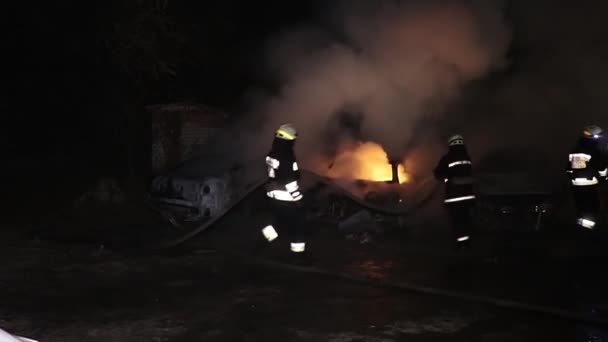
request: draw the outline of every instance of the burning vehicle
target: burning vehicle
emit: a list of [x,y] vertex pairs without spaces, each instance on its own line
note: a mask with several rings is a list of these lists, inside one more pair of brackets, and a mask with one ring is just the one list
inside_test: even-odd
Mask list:
[[[420,182],[407,172],[402,161],[389,161],[386,153],[379,144],[369,142],[358,144],[344,150],[330,161],[319,163],[313,170],[302,170],[302,186],[309,195],[305,197],[306,207],[310,216],[339,223],[363,210],[377,223],[402,225],[401,217],[410,213],[421,200],[421,194],[426,192],[426,198],[431,191],[430,182]],[[246,193],[251,185],[264,178],[263,164],[252,162],[236,166],[227,162],[221,163],[220,156],[210,155],[190,160],[174,170],[154,179],[147,201],[152,208],[158,211],[175,226],[180,226],[190,223],[201,223],[217,216]]]
[[351,237],[354,233],[362,241],[369,241],[369,234],[381,233],[392,228],[401,229],[405,227],[405,218],[410,215],[434,194],[436,184],[427,177],[420,177],[406,171],[406,161],[390,160],[382,146],[373,142],[357,142],[341,148],[335,157],[324,163],[319,163],[318,173],[323,175],[323,181],[318,181],[311,190],[315,195],[315,200],[310,209],[313,216],[335,223],[340,231]]
[[[307,194],[305,202],[309,217],[334,222],[341,231],[349,231],[393,227],[404,228],[406,218],[414,214],[431,199],[436,199],[442,186],[431,177],[439,151],[434,151],[432,144],[422,144],[418,147],[410,149],[401,156],[390,156],[381,144],[360,139],[344,139],[330,155],[319,155],[302,162],[302,187]],[[207,153],[194,156],[169,172],[165,172],[154,179],[147,202],[175,226],[201,223],[223,214],[227,208],[247,194],[251,185],[259,182],[265,178],[263,158],[238,163],[226,159],[226,155],[216,155]],[[556,190],[554,184],[546,184],[539,180],[550,179],[544,175],[539,175],[533,170],[545,170],[546,163],[532,160],[521,162],[522,153],[507,153],[497,152],[476,163],[475,171],[478,182],[477,190],[479,199],[477,207],[479,225],[485,229],[511,229],[515,227],[530,227],[538,231],[543,223],[551,217]],[[190,136],[187,129],[182,128],[180,141]],[[513,165],[522,166],[517,170],[511,170]],[[179,127],[188,126],[184,122]]]

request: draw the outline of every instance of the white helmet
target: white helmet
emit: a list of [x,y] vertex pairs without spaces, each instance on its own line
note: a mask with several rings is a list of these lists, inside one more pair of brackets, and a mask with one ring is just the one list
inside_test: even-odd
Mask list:
[[589,125],[584,128],[583,132],[582,132],[584,137],[589,138],[598,138],[603,134],[603,130],[598,126],[594,125]]
[[463,136],[456,134],[458,135],[454,135],[449,138],[448,141],[449,146],[458,145],[464,145],[464,140]]
[[288,123],[281,125],[277,130],[275,136],[281,139],[290,140],[295,140],[297,137],[297,132],[295,128],[292,124]]

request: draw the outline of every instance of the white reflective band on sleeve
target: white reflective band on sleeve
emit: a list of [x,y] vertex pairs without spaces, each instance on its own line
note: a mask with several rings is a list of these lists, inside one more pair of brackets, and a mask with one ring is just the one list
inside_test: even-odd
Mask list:
[[444,204],[445,203],[457,202],[472,199],[476,198],[475,197],[475,195],[469,195],[471,196],[466,196],[454,198],[452,198],[444,200]]
[[591,155],[590,155],[583,153],[572,153],[574,154],[569,154],[569,161],[573,161],[576,159],[587,161],[587,162],[591,160]]
[[270,242],[271,242],[277,238],[278,236],[278,234],[272,225],[269,225],[262,229],[262,232],[265,238]]
[[305,250],[305,243],[294,243],[292,242],[290,246],[291,247],[291,251],[297,253],[304,252]]
[[299,186],[297,181],[293,181],[285,185],[286,190],[291,193],[299,189]]
[[282,190],[274,190],[267,192],[267,196],[276,200],[292,202],[298,201],[304,197],[300,194],[301,195],[297,197],[291,196],[293,195],[289,192]]
[[459,237],[457,240],[458,242],[462,242],[468,240],[469,240],[470,237],[468,236],[461,236],[463,237]]
[[583,218],[579,218],[577,221],[577,224],[585,228],[591,229],[595,229],[594,228],[596,224],[594,221]]
[[293,171],[297,171],[299,170],[297,162],[294,162],[292,166]]
[[444,183],[447,183],[448,182],[448,178],[445,178],[444,181]]
[[266,164],[275,169],[277,169],[278,168],[280,164],[279,160],[272,158],[268,156],[266,158]]
[[274,169],[270,167],[268,169],[268,177],[271,178],[275,178],[275,169]]
[[599,175],[602,177],[604,177],[608,176],[608,168],[606,169],[605,169],[601,171],[599,171]]
[[450,163],[449,163],[448,167],[450,168],[455,166],[462,165],[470,165],[472,164],[470,160],[460,160],[462,161],[458,161]]
[[596,177],[591,178],[593,179],[581,178],[576,178],[572,180],[572,184],[576,186],[582,186],[593,185],[598,184],[598,181]]

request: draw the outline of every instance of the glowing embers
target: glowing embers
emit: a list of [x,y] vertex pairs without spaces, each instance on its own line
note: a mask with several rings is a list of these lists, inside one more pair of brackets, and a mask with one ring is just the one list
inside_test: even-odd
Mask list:
[[[332,165],[328,171],[328,176],[332,178],[343,178],[382,182],[389,182],[393,181],[393,166],[390,161],[386,152],[381,145],[371,142],[365,142],[346,146],[339,151]],[[402,163],[399,163],[396,168],[398,183],[403,184],[408,182],[412,179],[405,169]]]

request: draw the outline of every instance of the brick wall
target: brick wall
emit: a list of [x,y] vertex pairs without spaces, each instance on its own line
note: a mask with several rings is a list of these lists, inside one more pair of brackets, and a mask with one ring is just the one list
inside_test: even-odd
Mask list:
[[150,106],[147,108],[152,117],[152,159],[153,171],[157,174],[162,174],[179,163],[193,156],[192,152],[204,150],[212,137],[225,126],[227,114],[217,109],[198,104],[186,103],[176,103]]

